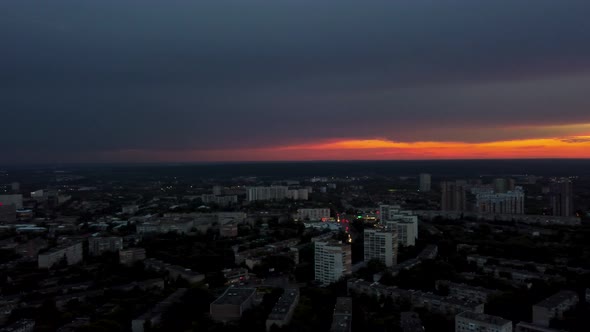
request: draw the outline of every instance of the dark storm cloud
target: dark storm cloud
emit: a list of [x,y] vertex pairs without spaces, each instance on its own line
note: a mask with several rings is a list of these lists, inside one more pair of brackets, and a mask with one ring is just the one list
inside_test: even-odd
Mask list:
[[510,138],[498,131],[497,135],[479,136],[472,128],[557,123],[590,123],[590,70],[590,3],[586,1],[405,1],[179,1],[4,1],[0,2],[0,109],[4,124],[0,161],[13,162],[21,158],[43,161],[58,158],[91,160],[94,152],[133,149],[187,149],[241,147],[297,143],[316,139],[340,137],[380,137],[405,140],[452,140],[475,141]]

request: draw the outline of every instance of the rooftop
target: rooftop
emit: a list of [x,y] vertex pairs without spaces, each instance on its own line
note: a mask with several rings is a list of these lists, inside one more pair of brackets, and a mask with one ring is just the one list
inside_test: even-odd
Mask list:
[[512,322],[503,318],[496,316],[489,315],[481,313],[478,313],[467,311],[464,312],[459,314],[455,317],[460,317],[490,324],[501,326],[508,324],[512,325]]
[[330,331],[333,332],[347,332],[351,330],[351,327],[352,315],[334,315]]
[[226,304],[235,305],[240,305],[244,302],[256,292],[255,288],[230,287],[216,300],[211,304],[222,305]]
[[352,312],[352,298],[348,297],[338,297],[336,301],[336,304],[334,309],[334,313],[337,314],[351,314]]
[[535,306],[540,307],[551,309],[559,305],[564,302],[568,301],[574,298],[578,299],[578,296],[576,292],[572,291],[564,290],[566,291],[561,291],[555,294],[536,304]]
[[291,307],[296,301],[299,295],[299,290],[294,288],[290,289],[285,289],[283,294],[273,308],[271,313],[269,315],[268,320],[282,320],[286,315],[289,311]]

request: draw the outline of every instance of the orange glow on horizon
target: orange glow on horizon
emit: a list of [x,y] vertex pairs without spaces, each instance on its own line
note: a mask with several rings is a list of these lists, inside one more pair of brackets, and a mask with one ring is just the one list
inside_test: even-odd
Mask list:
[[180,162],[203,161],[294,161],[317,160],[401,160],[424,159],[516,159],[539,158],[590,158],[590,136],[572,136],[560,138],[548,138],[513,140],[478,143],[454,142],[397,142],[384,139],[344,139],[294,145],[255,148],[235,149],[172,151],[131,150],[120,151],[114,156],[121,160],[146,161],[175,161]]

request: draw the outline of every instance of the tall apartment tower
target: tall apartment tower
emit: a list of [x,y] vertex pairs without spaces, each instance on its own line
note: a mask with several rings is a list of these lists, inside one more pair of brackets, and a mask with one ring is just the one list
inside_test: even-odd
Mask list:
[[364,261],[366,262],[372,259],[376,259],[383,263],[388,267],[396,266],[398,251],[398,241],[397,228],[393,227],[391,230],[385,231],[374,229],[364,229]]
[[441,200],[441,211],[465,211],[467,203],[466,202],[466,190],[465,186],[461,183],[457,182],[441,182],[441,191],[442,195]]
[[314,262],[315,268],[315,279],[325,285],[338,281],[342,277],[351,273],[352,264],[351,251],[351,247],[348,245],[333,241],[327,242],[319,242],[315,242],[315,258]]
[[553,213],[553,215],[558,216],[570,216],[574,215],[573,196],[573,186],[572,182],[568,179],[562,179],[557,182],[550,184],[550,201]]
[[431,175],[427,173],[421,173],[419,177],[419,188],[420,192],[429,192],[431,189]]

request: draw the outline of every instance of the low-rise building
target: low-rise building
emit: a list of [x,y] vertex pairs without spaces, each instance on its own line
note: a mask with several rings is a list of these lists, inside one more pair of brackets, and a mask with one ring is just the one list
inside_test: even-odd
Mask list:
[[175,279],[180,278],[185,280],[191,283],[195,283],[203,281],[205,279],[205,275],[184,267],[176,265],[172,265],[153,258],[149,258],[144,261],[145,267],[151,269],[159,271],[167,271],[171,279]]
[[558,318],[558,319],[563,317],[563,313],[572,308],[579,302],[579,298],[576,292],[566,290],[558,293],[538,303],[532,307],[533,313],[533,324],[548,327],[552,319]]
[[39,254],[38,259],[38,268],[51,268],[55,264],[59,262],[65,258],[67,265],[73,265],[79,263],[83,260],[83,249],[82,242],[78,242],[71,244],[66,244],[53,248],[48,251]]
[[455,316],[455,332],[471,332],[475,331],[480,332],[512,332],[513,330],[512,322],[503,318],[482,313],[478,313],[466,311]]
[[145,330],[146,324],[150,324],[152,326],[159,323],[161,320],[162,314],[167,310],[174,304],[180,301],[180,300],[185,294],[187,290],[186,288],[181,288],[159,303],[154,307],[137,318],[132,321],[132,332],[144,332]]
[[516,326],[515,328],[515,332],[566,332],[562,330],[558,330],[547,327],[536,325],[531,323],[523,322],[519,322]]
[[424,332],[424,327],[418,313],[411,311],[409,312],[401,312],[400,317],[400,327],[403,332]]
[[295,288],[289,288],[285,289],[283,295],[279,299],[273,308],[266,321],[266,330],[269,331],[273,325],[280,327],[287,325],[291,320],[296,307],[299,302],[299,289]]
[[138,261],[142,261],[146,259],[146,252],[144,248],[127,248],[129,249],[125,249],[119,250],[119,260],[120,264],[125,265],[132,265],[136,262]]
[[123,248],[123,241],[121,237],[91,237],[88,239],[89,245],[89,254],[92,256],[99,256],[107,252],[116,252]]
[[238,226],[239,225],[232,223],[220,226],[220,236],[223,237],[237,237],[238,235]]
[[496,294],[497,291],[481,287],[472,286],[465,284],[454,283],[446,280],[436,280],[436,287],[439,291],[443,288],[447,288],[449,292],[449,296],[455,297],[461,299],[468,299],[486,303],[491,295]]
[[254,298],[257,290],[253,288],[229,287],[220,297],[210,304],[210,314],[213,320],[225,322],[240,319],[244,311],[252,307]]
[[348,297],[338,297],[335,305],[331,327],[329,332],[350,332],[352,324],[352,298]]

